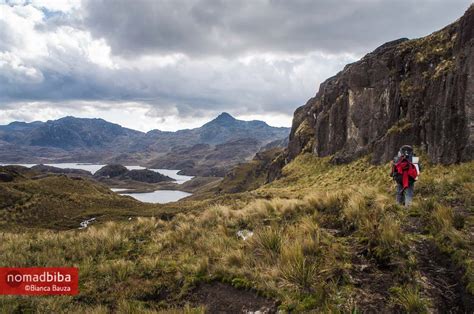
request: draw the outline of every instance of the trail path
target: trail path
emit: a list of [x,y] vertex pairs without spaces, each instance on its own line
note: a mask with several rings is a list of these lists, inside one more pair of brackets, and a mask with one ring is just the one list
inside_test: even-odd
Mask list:
[[451,258],[439,250],[433,240],[430,236],[422,233],[424,225],[419,217],[409,217],[408,221],[404,227],[407,232],[411,235],[412,239],[410,248],[415,255],[417,260],[417,269],[420,274],[420,283],[422,290],[422,294],[431,302],[430,312],[435,313],[474,313],[474,297],[465,291],[462,270],[455,266]]

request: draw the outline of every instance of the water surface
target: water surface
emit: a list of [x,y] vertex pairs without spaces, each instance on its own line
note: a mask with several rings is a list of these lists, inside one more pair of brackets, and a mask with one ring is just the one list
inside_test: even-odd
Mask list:
[[174,202],[193,194],[176,190],[158,190],[158,191],[143,193],[119,193],[122,195],[127,195],[132,197],[142,202],[151,203],[158,203],[162,204],[165,203]]

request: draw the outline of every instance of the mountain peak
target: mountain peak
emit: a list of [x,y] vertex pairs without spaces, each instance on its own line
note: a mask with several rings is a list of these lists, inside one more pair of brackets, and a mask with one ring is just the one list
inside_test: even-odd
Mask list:
[[219,116],[214,119],[216,121],[234,121],[236,120],[233,116],[226,112],[222,112]]
[[203,125],[203,127],[211,127],[218,126],[227,127],[243,121],[238,120],[226,112],[222,112],[221,114],[212,120]]

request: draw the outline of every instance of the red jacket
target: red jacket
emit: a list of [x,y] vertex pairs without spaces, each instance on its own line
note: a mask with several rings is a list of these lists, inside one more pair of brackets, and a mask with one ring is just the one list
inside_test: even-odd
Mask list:
[[400,158],[400,159],[394,166],[394,167],[397,172],[398,173],[402,175],[402,184],[404,189],[408,187],[409,185],[409,178],[416,179],[417,175],[418,177],[418,172],[414,164],[409,161],[405,158]]

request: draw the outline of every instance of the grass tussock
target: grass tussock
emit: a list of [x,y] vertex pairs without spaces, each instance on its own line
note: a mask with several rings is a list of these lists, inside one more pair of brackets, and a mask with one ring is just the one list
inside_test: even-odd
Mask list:
[[303,251],[302,245],[299,243],[292,246],[286,246],[281,255],[280,271],[282,278],[287,285],[293,286],[297,289],[303,291],[311,291],[320,271],[316,263],[309,258]]
[[282,245],[282,232],[278,228],[266,227],[256,232],[249,242],[253,249],[254,255],[267,256],[271,258],[279,255],[281,251]]
[[418,287],[410,285],[405,286],[399,286],[391,288],[390,291],[392,296],[391,299],[393,303],[407,313],[416,313],[420,314],[429,313],[429,308],[430,304],[428,300],[423,297]]
[[390,262],[390,260],[402,253],[405,239],[400,227],[400,222],[397,216],[398,206],[394,205],[392,200],[385,195],[381,194],[375,188],[369,187],[365,187],[351,193],[342,211],[346,228],[355,230],[362,243],[366,244],[369,253],[382,262]]

